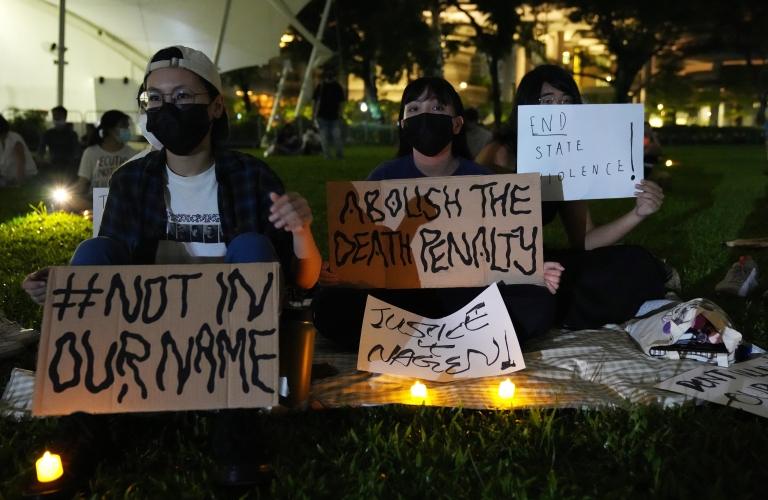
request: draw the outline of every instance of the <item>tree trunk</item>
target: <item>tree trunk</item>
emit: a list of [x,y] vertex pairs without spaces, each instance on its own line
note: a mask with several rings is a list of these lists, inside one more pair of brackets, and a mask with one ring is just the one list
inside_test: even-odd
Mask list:
[[374,61],[366,56],[362,63],[364,87],[364,91],[369,108],[369,112],[373,120],[383,122],[383,118],[379,104],[375,70],[376,66]]
[[642,62],[636,57],[630,59],[619,55],[617,58],[617,68],[614,83],[615,101],[618,103],[626,103],[630,102],[629,93],[635,78],[644,64],[650,58],[646,58]]
[[246,114],[250,113],[252,109],[252,106],[250,101],[250,97],[248,96],[249,86],[249,82],[245,78],[241,78],[238,83],[243,93],[242,97],[242,101],[243,101]]
[[434,66],[425,69],[426,76],[443,77],[443,68],[444,64],[442,46],[442,34],[440,24],[440,6],[438,0],[433,0],[430,11],[431,11],[432,21],[432,46],[435,56],[435,62]]
[[502,115],[501,98],[501,91],[500,87],[498,66],[499,64],[499,57],[494,55],[489,55],[488,58],[489,70],[492,84],[491,95],[493,105],[494,123],[494,130],[498,131],[501,126]]

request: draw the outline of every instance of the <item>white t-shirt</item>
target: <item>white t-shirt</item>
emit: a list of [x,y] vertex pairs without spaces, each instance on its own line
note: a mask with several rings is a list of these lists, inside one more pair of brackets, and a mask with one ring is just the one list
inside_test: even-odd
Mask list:
[[25,175],[29,176],[37,174],[37,168],[30,152],[22,137],[17,133],[9,130],[4,140],[0,140],[0,177],[7,179],[16,179],[18,173],[16,167],[16,158],[14,151],[16,144],[21,144],[24,151],[25,163],[24,167]]
[[214,166],[195,176],[185,177],[177,175],[166,166],[166,172],[168,181],[166,193],[166,206],[168,222],[166,230],[166,239],[160,241],[156,258],[156,264],[180,264],[206,262],[223,262],[226,249],[221,228],[217,192],[218,183],[216,179]]
[[121,149],[115,152],[108,152],[99,145],[94,145],[85,149],[82,156],[78,172],[78,176],[89,180],[91,188],[96,187],[108,187],[110,178],[113,172],[120,166],[136,154],[136,150],[125,144]]

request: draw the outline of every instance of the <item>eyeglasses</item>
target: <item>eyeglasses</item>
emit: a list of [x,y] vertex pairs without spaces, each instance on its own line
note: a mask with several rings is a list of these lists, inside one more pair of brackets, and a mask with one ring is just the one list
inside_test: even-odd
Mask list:
[[539,104],[547,105],[560,104],[573,104],[574,102],[573,97],[567,94],[560,96],[550,95],[546,95],[538,100]]
[[196,96],[209,95],[208,91],[197,93],[181,88],[176,90],[170,94],[166,94],[151,90],[147,91],[143,91],[138,95],[137,99],[139,107],[143,110],[152,109],[161,107],[164,102],[170,102],[178,107],[196,103]]

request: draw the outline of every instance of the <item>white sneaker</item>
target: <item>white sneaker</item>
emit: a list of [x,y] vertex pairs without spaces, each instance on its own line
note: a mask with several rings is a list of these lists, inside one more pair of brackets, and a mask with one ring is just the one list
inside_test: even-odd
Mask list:
[[758,270],[757,265],[750,256],[741,256],[737,262],[733,264],[724,278],[715,287],[715,291],[719,293],[726,293],[736,295],[740,297],[746,297],[758,284],[757,280]]

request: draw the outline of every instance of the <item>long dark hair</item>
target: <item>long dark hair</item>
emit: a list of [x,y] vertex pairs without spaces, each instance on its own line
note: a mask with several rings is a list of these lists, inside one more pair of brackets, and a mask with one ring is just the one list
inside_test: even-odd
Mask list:
[[543,84],[547,83],[557,89],[571,96],[574,104],[582,104],[583,100],[577,85],[571,74],[560,66],[547,64],[539,66],[528,72],[522,79],[517,89],[514,100],[514,105],[506,124],[496,138],[497,141],[507,146],[511,151],[516,153],[517,143],[517,133],[518,105],[533,105],[538,104]]
[[[460,97],[450,83],[440,77],[422,77],[408,84],[403,92],[398,117],[398,125],[402,122],[404,114],[405,104],[417,100],[426,90],[427,98],[435,97],[442,105],[451,105],[458,116],[464,116],[464,108]],[[451,151],[454,156],[472,160],[467,144],[465,128],[463,125],[460,132],[453,136]],[[399,144],[397,158],[412,154],[412,147],[405,138],[402,127],[399,127]]]
[[103,114],[97,127],[96,132],[89,142],[89,146],[96,144],[102,144],[108,131],[109,131],[117,127],[122,123],[127,123],[130,121],[130,117],[126,114],[118,110],[108,110]]

